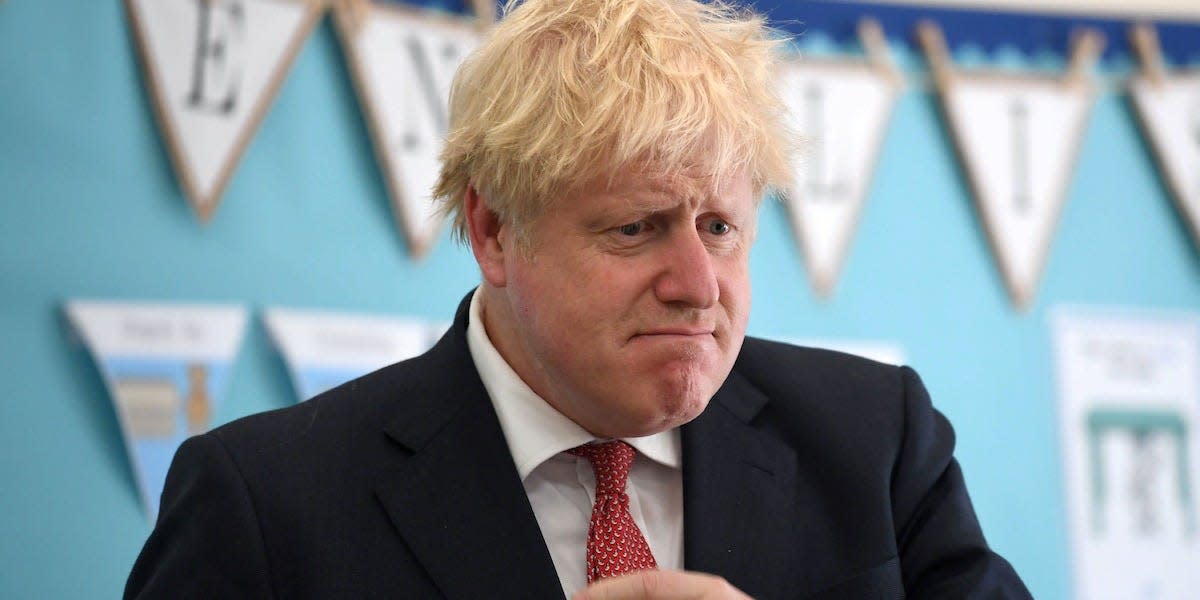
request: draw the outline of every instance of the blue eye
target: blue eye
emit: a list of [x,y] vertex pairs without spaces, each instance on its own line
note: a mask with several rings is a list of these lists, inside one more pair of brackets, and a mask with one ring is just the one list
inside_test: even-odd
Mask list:
[[707,228],[709,233],[717,235],[724,235],[730,232],[732,228],[727,222],[720,220],[714,220],[709,222]]
[[639,222],[630,223],[622,225],[617,228],[618,233],[625,236],[635,236],[642,232],[645,226],[644,222],[639,221]]

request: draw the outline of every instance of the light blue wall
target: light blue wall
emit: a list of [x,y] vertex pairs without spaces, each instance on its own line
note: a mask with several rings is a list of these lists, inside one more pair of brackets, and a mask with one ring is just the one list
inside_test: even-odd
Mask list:
[[[468,253],[444,238],[422,263],[409,260],[397,234],[345,65],[328,20],[320,25],[304,48],[210,224],[199,226],[179,193],[150,111],[119,2],[7,0],[0,5],[0,590],[4,597],[91,598],[116,596],[150,526],[142,512],[113,411],[95,366],[65,328],[59,307],[68,298],[244,302],[256,311],[270,305],[345,309],[445,319],[478,276]],[[1194,310],[1200,309],[1200,256],[1164,193],[1122,97],[1109,92],[1098,100],[1036,305],[1022,315],[1010,307],[929,94],[911,87],[900,99],[857,240],[833,300],[814,299],[781,206],[764,204],[759,241],[752,257],[755,303],[750,332],[765,335],[882,339],[900,343],[959,432],[959,451],[981,520],[993,545],[1011,559],[1038,598],[1065,598],[1069,592],[1068,560],[1047,313],[1060,302]],[[283,366],[255,319],[246,336],[219,421],[288,404],[293,396]]]

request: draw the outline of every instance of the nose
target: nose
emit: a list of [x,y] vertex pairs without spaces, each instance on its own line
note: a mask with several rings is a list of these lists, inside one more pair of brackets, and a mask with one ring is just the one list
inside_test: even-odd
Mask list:
[[691,308],[709,308],[717,302],[719,295],[719,288],[712,255],[695,228],[681,228],[672,237],[670,243],[663,246],[662,270],[655,281],[654,291],[658,300],[666,304],[680,305]]

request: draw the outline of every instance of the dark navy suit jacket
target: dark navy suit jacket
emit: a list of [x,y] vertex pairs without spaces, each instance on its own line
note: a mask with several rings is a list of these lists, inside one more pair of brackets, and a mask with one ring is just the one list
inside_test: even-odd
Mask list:
[[[562,598],[562,589],[493,410],[465,342],[468,310],[465,300],[450,331],[427,354],[379,370],[293,407],[247,417],[186,441],[177,453],[166,482],[159,519],[128,579],[126,598]],[[747,338],[730,376],[702,414],[682,429],[686,569],[715,573],[756,598],[1026,598],[1029,594],[1009,564],[986,546],[953,455],[954,435],[946,419],[934,409],[915,372],[841,354]]]

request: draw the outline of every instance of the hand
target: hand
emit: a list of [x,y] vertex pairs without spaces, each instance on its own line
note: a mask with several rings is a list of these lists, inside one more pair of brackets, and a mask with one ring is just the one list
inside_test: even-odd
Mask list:
[[575,594],[571,600],[752,600],[748,596],[720,577],[704,573],[673,570],[646,570],[599,581]]

